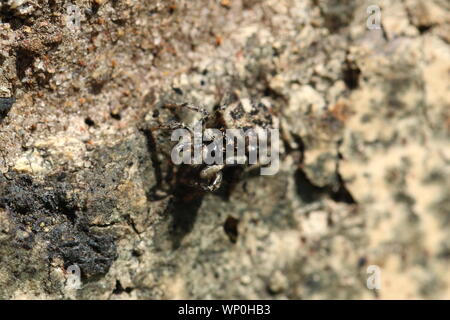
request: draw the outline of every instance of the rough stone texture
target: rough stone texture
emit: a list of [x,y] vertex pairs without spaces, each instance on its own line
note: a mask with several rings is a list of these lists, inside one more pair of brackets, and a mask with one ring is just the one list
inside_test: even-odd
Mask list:
[[[450,165],[450,4],[444,0],[365,1],[305,0],[241,0],[203,1],[121,0],[97,1],[82,0],[22,1],[1,0],[0,9],[0,298],[170,299],[175,298],[313,299],[320,298],[450,298]],[[263,177],[249,172],[225,172],[226,185],[214,194],[191,195],[184,190],[155,197],[152,191],[171,168],[159,151],[165,148],[146,131],[147,120],[161,103],[188,102],[212,109],[228,91],[258,101],[269,100],[280,120],[284,145],[279,174]],[[382,272],[382,289],[374,292],[366,288],[367,265],[378,265]],[[382,30],[367,30],[367,6],[377,3],[382,10]],[[77,263],[82,270],[82,289],[67,289],[67,267]],[[81,28],[69,28],[66,7],[75,3],[81,13]]]

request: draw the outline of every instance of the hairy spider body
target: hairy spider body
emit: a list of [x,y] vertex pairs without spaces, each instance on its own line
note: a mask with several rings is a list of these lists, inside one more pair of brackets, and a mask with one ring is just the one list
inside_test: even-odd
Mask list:
[[[154,109],[152,118],[147,126],[152,134],[152,144],[160,159],[159,165],[164,166],[159,170],[168,172],[165,177],[160,177],[160,186],[167,190],[171,188],[163,187],[164,183],[170,184],[169,179],[175,184],[187,185],[203,191],[213,192],[219,189],[222,184],[224,169],[233,166],[240,166],[247,165],[248,155],[259,147],[248,143],[252,136],[236,136],[238,144],[226,134],[230,129],[243,131],[251,129],[255,132],[267,129],[277,129],[279,125],[278,119],[272,111],[266,104],[261,102],[256,104],[247,99],[230,101],[224,101],[210,113],[203,108],[187,103],[178,104],[172,103],[161,104]],[[182,150],[194,156],[190,161],[180,162],[173,166],[173,155],[178,153]],[[172,132],[180,128],[188,139],[182,140],[175,146],[173,144],[179,137],[173,140]],[[236,146],[240,143],[245,146],[244,152],[239,153]],[[223,161],[208,162],[207,154],[211,157]]]

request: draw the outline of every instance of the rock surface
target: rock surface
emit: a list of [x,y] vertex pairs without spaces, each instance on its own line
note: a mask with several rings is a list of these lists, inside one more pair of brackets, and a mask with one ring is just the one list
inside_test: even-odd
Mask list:
[[[365,1],[307,0],[273,0],[187,1],[140,0],[14,1],[0,1],[0,298],[7,299],[221,299],[450,298],[450,20],[450,4],[444,0]],[[171,168],[159,151],[166,148],[144,130],[148,118],[162,118],[155,110],[164,103],[191,103],[212,110],[228,91],[247,99],[269,101],[280,120],[283,142],[280,171],[272,177],[230,170],[224,173],[225,185],[218,192],[199,195],[171,191],[156,198],[152,191]],[[368,290],[366,268],[373,264],[381,269],[381,290]],[[367,29],[367,7],[375,2],[381,9],[380,29]],[[81,288],[68,286],[68,269],[75,264],[81,269]]]

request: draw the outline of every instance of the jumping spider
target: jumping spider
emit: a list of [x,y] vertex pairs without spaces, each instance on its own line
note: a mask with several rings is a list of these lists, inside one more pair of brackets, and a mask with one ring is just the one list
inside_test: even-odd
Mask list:
[[[266,129],[279,129],[279,120],[270,107],[266,106],[267,102],[253,103],[247,99],[240,99],[227,97],[210,112],[201,107],[186,103],[162,103],[156,106],[151,114],[147,115],[145,130],[153,156],[153,162],[156,167],[158,184],[157,188],[159,193],[170,192],[171,186],[180,185],[192,187],[198,190],[213,192],[219,189],[222,183],[224,170],[229,167],[247,164],[250,148],[258,148],[248,143],[249,136],[242,137],[246,152],[237,152],[233,143],[226,134],[227,129],[257,130]],[[174,166],[171,157],[174,151],[178,152],[180,148],[189,149],[194,155],[196,146],[202,155],[207,153],[214,154],[226,154],[222,163],[215,163],[196,162]],[[170,136],[175,129],[182,129],[194,136],[194,142],[185,142],[175,145]],[[195,139],[195,135],[200,130],[203,137],[198,144]],[[227,147],[234,148],[231,157],[226,153]],[[261,166],[257,162],[253,167]]]

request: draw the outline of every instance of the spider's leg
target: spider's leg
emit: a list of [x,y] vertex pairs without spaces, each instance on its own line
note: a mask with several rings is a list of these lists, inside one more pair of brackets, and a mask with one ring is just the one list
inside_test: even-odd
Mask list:
[[210,113],[204,108],[188,103],[184,103],[180,106],[199,113],[202,115],[202,116],[200,120],[199,121],[203,124],[205,124],[210,115]]
[[209,179],[218,174],[225,166],[224,164],[215,164],[217,165],[212,165],[205,168],[200,172],[200,177],[203,179]]
[[236,93],[228,89],[224,94],[220,102],[219,107],[222,110],[226,108],[229,105],[239,100],[239,98]]
[[201,107],[193,105],[193,104],[188,103],[185,103],[181,104],[181,107],[184,107],[189,109],[200,113],[204,116],[209,116],[209,112],[205,109]]
[[214,180],[211,184],[205,188],[211,192],[213,192],[215,191],[220,187],[222,180],[223,176],[221,171],[217,172],[216,176]]
[[202,116],[200,120],[202,123],[206,123],[207,118],[211,115],[210,114],[207,110],[203,108],[190,103],[189,103],[185,102],[187,103],[177,104],[172,103],[170,104],[165,104],[165,107],[168,108],[186,108],[188,109],[199,113],[203,115]]
[[183,124],[176,121],[170,121],[166,123],[159,123],[151,125],[149,125],[141,129],[153,131],[160,130],[172,130],[184,128],[186,127]]

